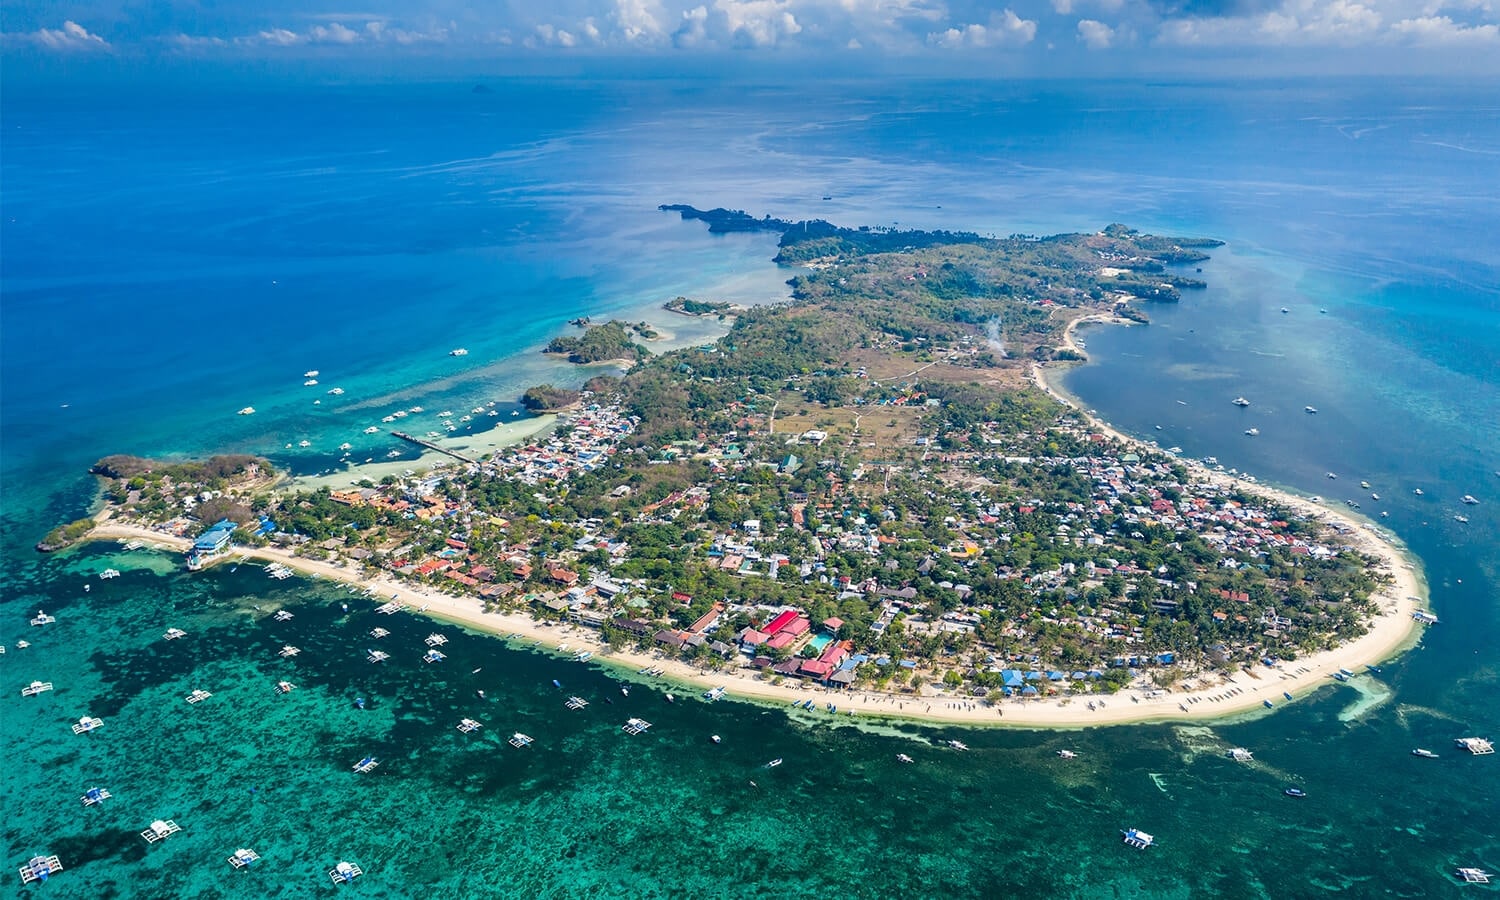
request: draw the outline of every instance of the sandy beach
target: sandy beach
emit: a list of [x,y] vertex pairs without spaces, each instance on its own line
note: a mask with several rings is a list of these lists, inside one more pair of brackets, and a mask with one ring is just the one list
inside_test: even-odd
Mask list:
[[[704,689],[722,685],[732,697],[788,705],[795,700],[815,699],[818,709],[834,703],[841,715],[901,718],[952,724],[1052,728],[1070,728],[1156,721],[1198,721],[1263,709],[1263,701],[1284,702],[1283,692],[1301,695],[1328,684],[1340,667],[1358,671],[1403,649],[1414,637],[1411,616],[1422,588],[1417,569],[1407,566],[1399,550],[1358,527],[1352,537],[1362,548],[1387,560],[1395,579],[1378,599],[1383,613],[1366,635],[1339,648],[1279,667],[1237,671],[1230,676],[1188,679],[1195,689],[1180,688],[1151,697],[1129,688],[1113,696],[1005,700],[995,705],[947,695],[892,694],[872,691],[836,691],[796,681],[774,684],[747,668],[713,672],[656,654],[631,650],[609,651],[594,630],[575,625],[544,624],[522,614],[485,613],[478,598],[456,597],[382,575],[368,577],[355,568],[297,557],[280,548],[238,548],[224,559],[248,558],[281,563],[305,574],[370,589],[372,606],[396,598],[413,613],[456,623],[487,634],[508,635],[549,648],[567,643],[569,654],[589,648],[599,661],[620,667],[622,676],[633,677],[640,668],[660,666],[665,680]],[[104,521],[91,533],[91,540],[138,540],[167,551],[186,552],[191,541],[140,527]]]

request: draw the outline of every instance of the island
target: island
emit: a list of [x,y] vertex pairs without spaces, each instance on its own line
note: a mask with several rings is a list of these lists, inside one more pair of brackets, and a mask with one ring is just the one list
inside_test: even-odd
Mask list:
[[616,320],[600,325],[587,325],[584,333],[579,336],[559,336],[552,339],[544,349],[545,353],[563,355],[574,364],[588,364],[606,362],[633,362],[646,356],[649,352],[633,340],[636,335],[649,340],[657,335],[644,323],[632,325]]
[[[604,661],[782,704],[815,691],[842,712],[984,724],[1071,725],[1194,720],[1279,704],[1395,653],[1410,642],[1424,592],[1418,571],[1396,542],[1363,522],[1123,436],[1057,394],[1046,375],[1083,357],[1070,335],[1080,321],[1148,322],[1143,306],[1203,286],[1175,269],[1200,262],[1217,240],[1146,235],[1124,226],[1044,238],[782,224],[778,258],[791,267],[792,300],[741,309],[720,341],[653,355],[632,351],[622,377],[593,377],[577,392],[544,384],[528,391],[528,403],[573,403],[551,434],[478,460],[340,489],[303,490],[269,479],[259,461],[227,474],[221,462],[185,479],[183,463],[136,472],[100,461],[105,501],[92,537],[152,541],[187,553],[200,568],[233,551],[366,586],[376,593],[488,631],[587,646]],[[622,358],[633,328],[615,321],[548,345],[583,362]]]

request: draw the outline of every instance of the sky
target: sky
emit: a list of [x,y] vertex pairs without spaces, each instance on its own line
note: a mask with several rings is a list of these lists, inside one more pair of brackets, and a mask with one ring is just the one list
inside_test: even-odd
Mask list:
[[27,62],[77,67],[106,61],[115,67],[146,63],[378,63],[385,66],[491,63],[525,69],[592,60],[635,61],[660,68],[753,67],[800,61],[853,74],[873,69],[978,75],[991,74],[1057,76],[1145,71],[1303,73],[1400,72],[1449,74],[1500,74],[1500,0],[899,0],[345,0],[158,0],[5,0],[0,6],[0,46],[9,67]]

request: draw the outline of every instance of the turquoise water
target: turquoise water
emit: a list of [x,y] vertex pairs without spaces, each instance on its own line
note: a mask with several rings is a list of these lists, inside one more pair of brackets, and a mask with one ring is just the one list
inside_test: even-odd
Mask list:
[[[5,251],[0,257],[1,643],[0,739],[12,765],[1,786],[7,866],[47,850],[68,868],[28,897],[298,897],[331,889],[325,870],[347,858],[368,871],[357,890],[376,896],[759,896],[775,891],[866,897],[1458,896],[1452,865],[1500,866],[1493,812],[1500,768],[1447,749],[1462,734],[1498,735],[1499,504],[1500,281],[1491,190],[1500,131],[1482,85],[1179,85],[876,83],[757,88],[627,82],[502,84],[493,96],[452,85],[136,92],[109,88],[13,89],[3,94]],[[103,544],[43,558],[29,544],[93,500],[84,467],[103,453],[255,449],[299,470],[321,470],[374,412],[398,405],[460,410],[572,372],[539,361],[535,348],[574,315],[639,309],[681,293],[766,301],[786,292],[766,237],[717,237],[653,210],[672,201],[871,224],[943,225],[1003,233],[1095,228],[1112,221],[1214,234],[1232,242],[1203,267],[1211,289],[1153,313],[1151,328],[1086,332],[1093,365],[1074,371],[1068,386],[1123,428],[1333,500],[1364,477],[1381,493],[1388,523],[1424,560],[1442,624],[1378,677],[1332,686],[1269,715],[1206,727],[1144,726],[1073,732],[953,731],[843,719],[640,689],[619,693],[620,674],[401,615],[386,619],[338,586],[224,567],[191,576],[172,558]],[[1160,846],[1140,854],[1118,844],[1126,826],[1156,833]],[[162,816],[185,830],[152,848],[137,833]],[[434,628],[452,638],[442,665],[419,662]],[[391,628],[383,667],[364,661],[375,625]],[[233,872],[225,859],[243,845],[265,857],[251,872]],[[1466,528],[1451,519],[1460,493],[1481,496]],[[73,736],[68,725],[87,713],[106,722],[95,735]],[[85,810],[77,797],[99,784],[116,798]],[[632,714],[655,724],[636,738],[618,728]],[[1222,758],[1231,745],[1256,751],[1248,767]],[[55,692],[21,699],[32,679],[54,681]],[[538,739],[524,752],[503,743],[517,729]],[[54,626],[26,626],[38,607],[58,616]],[[382,761],[368,776],[349,771],[366,754]],[[962,755],[937,744],[956,735],[975,749]],[[486,724],[477,736],[455,730],[466,715]],[[592,700],[581,713],[562,707],[572,692]],[[322,385],[303,390],[299,373],[314,367]]]

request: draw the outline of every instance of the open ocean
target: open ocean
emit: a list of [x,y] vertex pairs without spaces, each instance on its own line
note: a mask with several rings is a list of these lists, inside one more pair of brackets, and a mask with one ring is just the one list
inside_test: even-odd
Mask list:
[[[63,897],[304,897],[333,890],[325,871],[344,858],[365,868],[356,892],[378,897],[1141,897],[1486,896],[1451,879],[1456,864],[1500,869],[1500,760],[1452,751],[1455,736],[1500,737],[1500,392],[1500,95],[1492,82],[1175,83],[856,81],[789,86],[638,80],[395,84],[8,87],[0,98],[0,292],[0,632],[3,878],[41,850],[61,856],[66,871],[21,895]],[[363,430],[397,407],[512,409],[526,385],[585,377],[535,352],[572,317],[621,315],[687,330],[655,306],[678,294],[756,302],[786,297],[769,236],[717,236],[654,209],[666,201],[861,224],[1035,233],[1093,230],[1112,222],[1228,240],[1202,268],[1210,289],[1152,309],[1151,327],[1082,330],[1093,362],[1067,376],[1072,393],[1124,430],[1328,500],[1357,499],[1422,557],[1441,624],[1385,670],[1236,723],[1055,732],[880,726],[731,702],[708,705],[683,688],[675,705],[645,685],[622,696],[617,673],[409,617],[376,617],[370,601],[324,582],[270,579],[254,565],[187,574],[177,558],[99,544],[44,558],[30,547],[51,525],[86,513],[95,495],[86,466],[105,453],[259,452],[302,473],[335,467],[344,440],[364,459],[400,448]],[[421,664],[422,637],[437,628],[452,637],[446,664]],[[136,833],[158,818],[176,819],[184,832],[150,848]],[[1159,846],[1140,854],[1119,844],[1122,827],[1152,831]],[[385,666],[364,661],[375,625],[391,628]],[[235,848],[254,847],[264,860],[242,873],[225,864]],[[97,734],[73,736],[68,725],[87,713],[105,720]],[[89,810],[77,798],[96,784],[115,798]],[[638,738],[618,729],[630,714],[656,723]],[[33,678],[58,685],[35,699],[18,695]],[[933,743],[959,734],[974,750],[960,755]],[[1223,758],[1231,745],[1256,752],[1249,766]],[[503,742],[516,729],[538,739],[524,751]],[[487,726],[475,736],[454,729],[468,715]],[[350,771],[367,754],[382,761],[368,776]],[[571,713],[562,702],[576,692],[593,705]],[[58,623],[27,627],[39,607]]]

